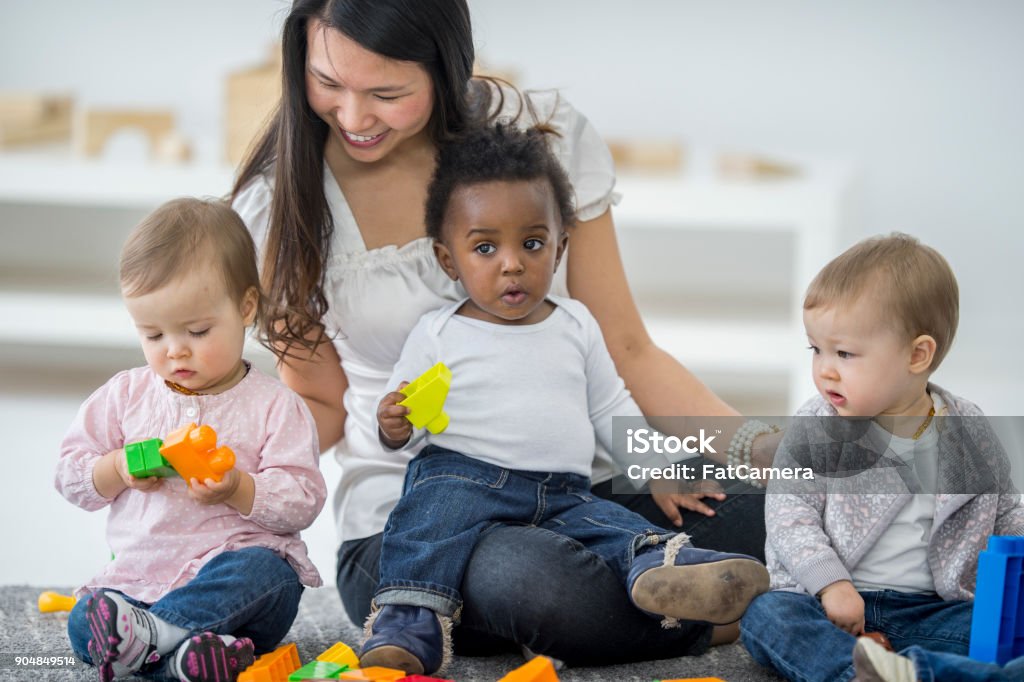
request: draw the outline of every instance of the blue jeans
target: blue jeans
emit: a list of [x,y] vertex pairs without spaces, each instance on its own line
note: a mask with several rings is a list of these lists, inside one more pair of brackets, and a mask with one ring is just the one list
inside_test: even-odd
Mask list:
[[459,589],[471,554],[482,532],[499,521],[539,527],[576,540],[604,561],[624,585],[635,554],[643,548],[658,545],[674,535],[621,506],[591,495],[589,478],[576,474],[508,470],[443,448],[428,446],[408,464],[403,494],[389,518],[384,531],[379,584],[374,599],[378,605],[397,604],[421,606],[457,620],[463,603]]
[[[702,513],[679,508],[683,520],[682,530],[691,536],[691,541],[695,547],[722,552],[741,553],[765,561],[766,530],[764,520],[764,490],[753,487],[737,479],[722,481],[727,498],[721,502],[706,497],[702,501],[715,511],[715,516],[706,516]],[[615,479],[593,485],[592,492],[599,496],[622,505],[652,521],[658,526],[668,528],[672,526],[648,490],[632,494],[613,493],[613,490],[628,490],[631,485],[623,475]],[[704,464],[717,464],[705,458],[697,458],[691,465],[700,470]]]
[[963,656],[931,651],[917,646],[913,646],[899,653],[912,659],[919,682],[1018,682],[1024,679],[1024,656],[1009,661],[1003,666],[993,663],[982,662]]
[[[461,624],[453,630],[454,649],[461,655],[478,656],[520,651],[521,646],[561,660],[574,667],[619,664],[705,653],[711,637],[711,625],[684,621],[680,628],[666,629],[633,607],[616,575],[602,560],[575,541],[546,529],[498,524],[483,532],[471,555],[460,590],[465,599]],[[712,518],[683,510],[684,529],[697,547],[749,554],[754,547],[763,558],[764,518],[764,494],[731,494],[725,501],[705,500],[717,513]],[[382,535],[378,534],[344,542],[339,546],[336,583],[344,608],[352,622],[359,624],[366,620],[378,582]],[[668,520],[647,493],[611,495],[611,480],[594,486],[593,493],[635,509],[658,527],[668,527]]]
[[[189,583],[168,593],[151,605],[125,596],[126,600],[165,621],[188,630],[186,637],[205,632],[251,638],[258,654],[273,650],[285,636],[294,621],[303,589],[296,573],[286,560],[267,548],[252,547],[223,553],[210,560]],[[91,635],[86,616],[87,599],[80,599],[69,616],[68,633],[72,647],[77,656],[88,664],[93,664],[87,650]],[[168,655],[155,663],[143,666],[138,675],[152,679],[178,679],[169,677],[167,667]]]
[[[774,590],[760,596],[751,603],[741,621],[742,642],[755,660],[761,665],[772,668],[788,679],[802,681],[833,681],[850,680],[854,676],[852,653],[856,638],[830,623],[818,599],[808,594]],[[972,601],[945,601],[935,595],[911,594],[892,591],[860,591],[865,603],[865,631],[885,633],[896,652],[915,646],[952,654],[967,655],[972,613]]]

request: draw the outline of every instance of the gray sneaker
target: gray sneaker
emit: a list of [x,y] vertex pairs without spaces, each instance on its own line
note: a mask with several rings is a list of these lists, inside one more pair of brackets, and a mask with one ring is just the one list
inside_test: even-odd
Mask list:
[[860,637],[855,644],[853,651],[853,659],[855,674],[855,680],[861,682],[917,682],[917,676],[912,660],[896,653],[888,651],[872,639],[867,637]]

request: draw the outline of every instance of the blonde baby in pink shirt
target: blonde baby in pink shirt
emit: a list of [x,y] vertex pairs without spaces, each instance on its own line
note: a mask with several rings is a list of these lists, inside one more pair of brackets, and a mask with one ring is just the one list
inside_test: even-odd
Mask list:
[[[320,586],[321,580],[298,533],[314,521],[326,500],[326,486],[318,467],[318,445],[314,420],[298,395],[242,358],[246,329],[255,322],[266,302],[260,292],[254,244],[241,219],[222,201],[185,198],[168,202],[145,219],[132,233],[121,252],[121,293],[138,331],[148,366],[120,372],[87,399],[62,443],[55,486],[68,501],[91,512],[109,506],[107,538],[114,557],[99,574],[76,592],[81,598],[69,618],[69,638],[76,655],[98,668],[101,682],[132,673],[155,679],[231,681],[253,661],[254,653],[272,650],[284,637],[295,617],[303,586]],[[165,435],[191,422],[213,426],[221,443],[233,449],[236,464],[221,479],[135,478],[128,473],[124,445]]]

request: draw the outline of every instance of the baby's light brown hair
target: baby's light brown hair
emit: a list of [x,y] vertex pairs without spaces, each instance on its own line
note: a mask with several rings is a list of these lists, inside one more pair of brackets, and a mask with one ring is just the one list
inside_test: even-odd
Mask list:
[[957,281],[947,261],[935,250],[907,234],[893,233],[888,236],[873,237],[859,242],[826,265],[809,285],[803,304],[804,310],[851,304],[862,296],[871,295],[876,303],[880,322],[888,325],[909,341],[921,335],[929,335],[936,340],[936,350],[929,372],[937,369],[952,344],[958,324],[959,310],[959,295]]
[[185,197],[169,201],[151,213],[132,231],[122,249],[120,259],[120,286],[125,297],[141,296],[155,291],[201,264],[210,264],[222,275],[228,294],[236,304],[241,305],[246,292],[253,287],[257,293],[257,320],[262,315],[265,303],[260,287],[255,245],[250,234],[239,215],[222,200]]

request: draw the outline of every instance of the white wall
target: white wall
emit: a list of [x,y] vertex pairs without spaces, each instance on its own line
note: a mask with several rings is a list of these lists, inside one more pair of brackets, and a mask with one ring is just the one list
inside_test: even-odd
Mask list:
[[[853,199],[853,217],[841,238],[844,246],[865,235],[896,230],[912,232],[944,253],[957,271],[963,293],[960,337],[936,379],[994,414],[1024,414],[1020,388],[1024,375],[1016,349],[1024,330],[1021,312],[1024,203],[1019,198],[1024,162],[1024,40],[1024,4],[1014,0],[869,2],[756,1],[472,0],[479,55],[491,67],[516,69],[524,87],[559,87],[607,136],[678,137],[694,145],[852,160],[860,170]],[[71,91],[83,104],[174,108],[181,131],[196,143],[201,160],[219,159],[224,73],[261,62],[290,3],[279,0],[189,0],[36,2],[0,0],[0,90]],[[2,456],[16,492],[0,504],[6,518],[24,519],[31,513],[47,532],[43,540],[25,523],[4,526],[2,544],[36,557],[47,545],[45,565],[9,560],[0,570],[0,582],[73,583],[102,560],[102,518],[96,518],[88,532],[61,533],[83,514],[67,505],[51,514],[50,464],[59,435],[88,387],[84,383],[22,397],[25,377],[0,376],[0,433],[27,434],[25,423],[47,429],[40,439],[24,437]],[[329,519],[322,519],[310,540],[327,581],[333,569]],[[738,245],[735,256],[758,262]],[[15,464],[19,456],[33,460],[29,468]]]

